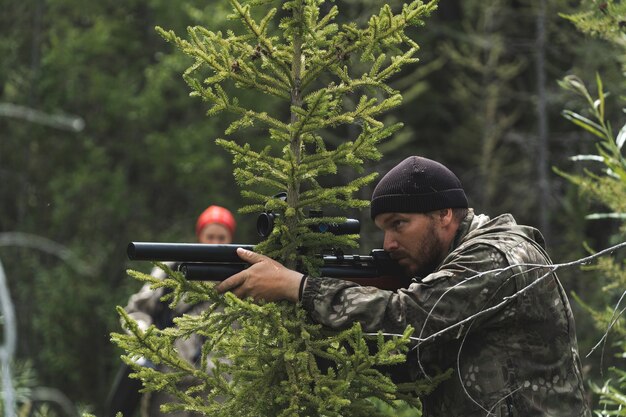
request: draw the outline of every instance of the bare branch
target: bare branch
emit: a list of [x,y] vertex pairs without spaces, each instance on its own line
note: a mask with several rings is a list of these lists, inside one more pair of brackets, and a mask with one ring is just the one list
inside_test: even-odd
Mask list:
[[55,128],[79,132],[83,130],[85,126],[85,122],[82,118],[75,116],[71,116],[56,114],[49,114],[38,110],[23,106],[16,105],[11,103],[0,103],[0,116],[8,117],[25,120],[29,122],[50,126]]
[[[560,269],[575,266],[585,265],[598,258],[626,247],[626,242],[621,243],[605,249],[590,256],[573,261],[564,263],[548,265],[536,264],[517,264],[502,268],[481,272],[453,286],[444,293],[435,304],[429,313],[431,313],[446,293],[453,289],[470,281],[481,277],[487,274],[498,274],[516,268],[528,268],[523,271],[525,273],[535,269],[545,269],[548,271],[532,283],[521,289],[516,293],[506,297],[499,303],[493,306],[483,310],[424,338],[411,336],[410,339],[417,344],[413,349],[414,350],[422,343],[430,341],[443,334],[456,329],[463,325],[500,308],[512,300],[524,294],[543,280],[550,275]],[[382,333],[386,336],[400,336],[402,335],[391,333]],[[368,336],[374,336],[379,333],[367,333]],[[520,272],[509,277],[510,279],[523,272]],[[419,335],[423,334],[423,328]]]
[[[606,343],[608,339],[608,335],[613,326],[618,322],[619,318],[623,315],[626,310],[625,306],[618,314],[618,310],[622,302],[626,297],[626,291],[624,291],[620,297],[613,311],[613,315],[612,315],[606,330],[602,337],[595,346],[593,346],[589,353],[585,356],[588,357],[601,345],[603,346],[602,351],[604,352]],[[601,369],[602,367],[604,354],[601,354]]]
[[[538,269],[546,270],[546,273],[533,282],[512,295],[505,297],[497,304],[472,315],[425,338],[421,337],[425,328],[427,319],[424,323],[419,337],[409,337],[416,344],[410,351],[419,351],[420,344],[430,341],[443,334],[461,327],[468,322],[469,326],[461,342],[457,354],[457,371],[459,380],[461,380],[460,367],[461,354],[465,340],[475,319],[503,307],[507,303],[525,293],[558,270],[573,266],[585,265],[596,259],[626,247],[626,241],[586,257],[566,263],[548,265],[536,264],[517,264],[502,268],[481,272],[451,287],[442,294],[429,312],[428,317],[430,317],[434,309],[446,294],[453,289],[470,281],[484,276],[488,274],[498,274],[516,268],[521,268],[520,272],[511,275],[503,284],[520,274],[529,272]],[[616,323],[620,316],[626,311],[626,307],[617,312],[626,295],[626,290],[616,304],[613,315],[605,333],[597,345],[593,347],[592,352],[601,344],[605,344],[610,330]],[[486,415],[491,416],[495,407],[504,400],[523,387],[518,387],[498,401],[488,410],[474,400],[463,384],[461,384],[468,398],[487,413]],[[424,376],[430,379],[421,362],[418,354],[418,364]],[[391,333],[383,333],[384,336],[393,337],[401,337],[402,335]],[[366,336],[375,336],[379,333],[366,333]]]
[[7,246],[14,246],[25,247],[39,250],[46,253],[56,256],[66,262],[79,273],[90,276],[94,275],[95,271],[93,267],[81,260],[70,250],[65,246],[42,236],[19,232],[2,232],[0,235],[0,247]]

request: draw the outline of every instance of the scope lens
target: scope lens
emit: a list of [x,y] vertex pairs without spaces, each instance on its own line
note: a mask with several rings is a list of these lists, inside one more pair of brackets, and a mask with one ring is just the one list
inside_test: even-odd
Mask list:
[[274,215],[270,213],[263,213],[258,216],[257,222],[257,231],[260,236],[265,238],[269,236],[273,228],[274,224]]

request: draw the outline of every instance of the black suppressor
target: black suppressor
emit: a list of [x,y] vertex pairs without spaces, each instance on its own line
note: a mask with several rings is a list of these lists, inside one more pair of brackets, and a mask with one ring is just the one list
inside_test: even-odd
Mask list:
[[253,250],[254,245],[210,244],[182,243],[135,242],[130,242],[127,248],[127,255],[130,260],[145,261],[168,261],[181,262],[240,263],[243,261],[236,255],[236,248],[241,247],[248,250]]

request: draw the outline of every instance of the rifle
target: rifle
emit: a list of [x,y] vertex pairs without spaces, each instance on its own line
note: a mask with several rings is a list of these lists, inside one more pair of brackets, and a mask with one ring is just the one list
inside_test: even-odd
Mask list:
[[[222,244],[168,243],[150,242],[130,242],[127,248],[128,259],[138,261],[148,261],[175,262],[180,272],[189,280],[200,280],[221,281],[247,268],[249,265],[238,257],[236,251],[238,247],[253,251],[254,245]],[[402,268],[390,257],[389,253],[381,249],[374,249],[367,255],[344,255],[340,250],[331,250],[329,254],[316,255],[322,258],[321,276],[351,281],[363,286],[372,286],[387,290],[395,290],[408,287],[411,281]],[[141,395],[138,391],[141,387],[141,382],[129,379],[128,374],[132,371],[127,365],[123,365],[119,373],[109,398],[109,417],[113,417],[116,411],[122,410],[127,417],[135,411]],[[329,232],[337,235],[344,234],[358,234],[360,228],[358,220],[348,219],[342,223],[321,223],[310,225],[311,230],[318,232]],[[266,211],[257,218],[257,233],[264,238],[269,236],[279,215],[270,211]],[[311,211],[309,217],[322,217],[322,211]],[[275,197],[286,200],[286,193],[280,193]]]
[[[238,257],[236,249],[240,247],[249,250],[253,250],[253,245],[220,244],[169,243],[149,242],[130,242],[127,248],[128,259],[139,261],[172,261],[178,264],[178,270],[189,280],[221,281],[247,268],[249,265]],[[399,264],[394,261],[387,252],[381,249],[374,249],[367,255],[345,255],[339,251],[334,251],[330,254],[316,255],[322,258],[323,263],[320,269],[320,276],[348,280],[364,286],[374,286],[381,289],[394,290],[408,286],[410,281]]]
[[[249,264],[241,260],[235,250],[240,247],[249,250],[253,250],[254,245],[222,244],[164,243],[152,242],[130,242],[127,248],[128,259],[139,261],[173,261],[179,265],[178,270],[189,280],[221,281],[247,268]],[[320,269],[320,276],[351,281],[363,286],[372,286],[385,290],[395,290],[408,287],[411,281],[401,266],[391,258],[389,253],[381,249],[374,249],[367,255],[345,255],[340,251],[335,250],[330,254],[317,255],[322,258],[323,263]],[[407,373],[408,368],[395,366],[382,367],[381,371],[393,374],[395,380],[405,382],[411,381]],[[316,358],[321,366],[332,366],[320,358]]]

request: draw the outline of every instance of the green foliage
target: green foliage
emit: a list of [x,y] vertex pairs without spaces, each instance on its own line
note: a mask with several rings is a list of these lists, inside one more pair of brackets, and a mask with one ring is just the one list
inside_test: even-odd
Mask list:
[[575,161],[590,161],[602,163],[602,174],[596,174],[589,169],[582,175],[570,175],[557,171],[563,175],[578,186],[583,193],[593,199],[601,202],[610,209],[610,213],[603,214],[599,213],[593,214],[590,218],[615,217],[623,216],[626,211],[626,183],[626,161],[621,152],[626,136],[626,125],[623,126],[615,138],[610,122],[605,119],[605,100],[606,96],[599,74],[597,80],[597,98],[593,98],[582,81],[577,76],[569,76],[560,82],[562,87],[574,92],[584,98],[592,115],[592,119],[570,110],[565,110],[562,115],[573,123],[591,133],[599,139],[596,143],[596,154],[577,155],[571,158]]
[[[103,0],[97,2],[24,0],[4,2],[0,20],[0,102],[28,107],[51,115],[78,116],[86,123],[82,131],[73,131],[16,117],[0,115],[0,230],[42,235],[63,245],[73,253],[71,264],[30,248],[3,247],[0,251],[17,313],[20,358],[30,358],[42,384],[59,388],[75,402],[91,404],[99,415],[119,362],[119,352],[109,341],[108,334],[119,328],[119,319],[112,309],[140,287],[124,272],[128,265],[124,250],[129,240],[188,241],[194,239],[192,224],[200,211],[216,200],[231,208],[243,205],[231,175],[230,156],[213,142],[240,116],[223,112],[208,121],[202,104],[189,99],[181,74],[189,65],[188,57],[174,53],[153,29],[157,24],[181,34],[187,25],[202,25],[227,36],[226,16],[233,12],[227,1]],[[465,10],[490,11],[483,0],[468,0],[461,2],[441,2],[425,28],[412,28],[409,37],[420,42],[420,65],[409,65],[388,80],[391,88],[402,92],[402,104],[376,118],[389,126],[400,120],[405,126],[378,146],[386,158],[364,164],[365,172],[384,171],[411,152],[450,163],[463,179],[471,199],[484,187],[475,168],[481,131],[473,128],[480,117],[478,101],[459,101],[453,81],[470,70],[449,61],[437,46],[453,40],[473,46],[466,27],[487,32],[489,28],[477,26],[480,14],[469,15]],[[546,211],[545,200],[533,204],[537,182],[533,171],[535,127],[535,78],[533,65],[526,65],[506,91],[505,115],[515,108],[523,111],[498,147],[493,166],[525,168],[501,171],[504,188],[489,212],[510,211],[521,221],[537,225],[537,210]],[[612,86],[609,102],[624,94],[614,87],[623,81],[620,66],[614,64],[622,52],[596,39],[584,39],[553,12],[573,4],[562,0],[548,2],[547,85],[567,71],[588,79],[601,70],[605,84]],[[489,35],[473,45],[476,56],[498,36],[506,45],[495,68],[535,53],[535,11],[541,2],[504,2]],[[551,196],[562,205],[551,219],[556,229],[549,240],[555,258],[577,256],[582,238],[605,239],[608,222],[594,223],[585,232],[579,214],[584,208],[570,188],[555,179]],[[559,115],[564,93],[549,89],[551,164],[562,166],[563,155],[586,154],[586,141],[571,141],[573,130]],[[344,23],[366,28],[372,10],[378,10],[383,3],[373,0],[337,0],[322,5],[326,16],[334,4],[342,11],[333,19],[339,29]],[[285,99],[237,89],[240,107],[265,111],[286,123],[291,115]],[[566,288],[597,299],[597,284],[610,285],[600,277],[578,279],[575,272],[562,277]],[[322,132],[328,150],[340,146],[347,137],[355,141],[361,131],[358,126],[339,125]],[[280,151],[282,147],[257,123],[249,129],[234,131],[229,139],[264,141]],[[380,240],[364,209],[362,215],[361,250],[380,247]],[[351,74],[367,74],[372,61],[360,63],[358,53],[339,54]],[[256,243],[252,222],[238,215],[237,242]],[[581,314],[577,319],[579,342],[595,344],[594,333]],[[343,99],[356,109],[360,94],[346,94]],[[338,167],[342,182],[351,182],[351,170]],[[314,81],[320,84],[338,79],[328,72]],[[382,99],[383,92],[364,88],[368,97]],[[384,1],[394,10],[401,10],[402,0]],[[585,365],[597,370],[595,357],[587,359]],[[255,43],[250,59],[259,64]],[[369,198],[371,183],[358,196]],[[322,184],[335,181],[330,175],[319,178]],[[280,37],[280,30],[272,26],[267,33]],[[284,18],[288,11],[278,10],[274,20]],[[85,274],[78,264],[86,264],[93,273]],[[223,87],[231,95],[234,81]],[[257,141],[254,150],[261,153],[263,146]],[[285,108],[277,113],[274,106]]]
[[587,0],[582,2],[579,12],[570,14],[562,14],[561,16],[571,21],[582,32],[591,36],[596,36],[617,44],[624,45],[624,34],[626,30],[626,22],[624,18],[626,15],[626,4],[620,1],[610,0],[597,2]]
[[[626,159],[623,155],[622,150],[626,137],[626,123],[615,136],[606,114],[606,92],[599,73],[596,77],[596,92],[594,97],[582,80],[575,76],[567,76],[559,84],[564,88],[583,98],[587,107],[588,116],[569,110],[563,112],[564,117],[596,138],[596,153],[579,155],[571,158],[578,163],[590,162],[597,165],[599,169],[586,168],[582,174],[570,174],[557,169],[558,173],[577,185],[581,193],[585,196],[609,209],[607,213],[593,213],[586,217],[592,220],[607,218],[618,219],[622,225],[621,230],[614,238],[622,240],[626,233],[626,228],[623,221],[626,217]],[[596,347],[606,344],[610,336],[615,340],[614,347],[619,352],[618,359],[622,364],[626,357],[626,333],[623,314],[626,310],[623,306],[626,282],[626,272],[625,257],[613,256],[609,258],[600,259],[596,265],[584,267],[585,269],[598,271],[604,278],[605,284],[602,289],[606,293],[607,306],[602,310],[593,308],[577,296],[577,300],[589,313],[604,335]],[[625,47],[623,29],[626,16],[626,7],[620,2],[607,1],[581,12],[567,17],[583,32],[604,37]],[[591,384],[593,391],[599,395],[602,409],[597,411],[598,416],[622,416],[626,407],[626,374],[621,366],[611,367],[615,380],[609,379],[601,386],[595,383]]]
[[[38,385],[37,377],[31,362],[17,362],[12,365],[12,382],[15,404],[11,405],[15,407],[14,413],[19,416],[48,417],[57,417],[66,413],[67,417],[74,417],[76,411],[72,409],[72,404],[68,402],[62,395],[51,390],[43,395],[40,391],[43,390]],[[0,414],[5,415],[10,415],[5,408],[5,394],[0,397]]]
[[[406,65],[414,63],[418,45],[405,33],[409,28],[423,24],[423,19],[435,9],[435,3],[411,2],[395,13],[387,4],[361,28],[354,23],[337,24],[338,6],[323,9],[324,0],[295,0],[286,2],[229,0],[239,29],[213,31],[201,26],[188,28],[188,41],[178,37],[175,32],[157,28],[161,35],[195,61],[183,75],[193,94],[209,104],[208,116],[233,117],[224,134],[231,136],[242,135],[254,128],[271,141],[270,147],[253,140],[217,139],[217,143],[233,155],[236,181],[251,204],[240,210],[245,213],[267,210],[278,216],[273,233],[255,249],[307,274],[317,273],[314,255],[328,248],[356,247],[358,235],[337,236],[330,233],[315,233],[310,229],[313,224],[342,222],[343,216],[306,217],[305,209],[360,209],[369,203],[353,197],[356,192],[375,178],[374,174],[364,175],[345,184],[324,187],[321,179],[337,175],[344,166],[361,173],[365,162],[381,158],[376,145],[402,127],[399,122],[387,126],[379,117],[401,103],[401,94],[386,83]],[[398,386],[378,368],[405,362],[411,327],[399,338],[365,337],[359,324],[337,333],[312,324],[301,307],[283,303],[257,304],[228,295],[219,298],[208,283],[186,283],[180,274],[168,270],[170,278],[160,281],[135,272],[136,278],[153,283],[154,287],[169,286],[172,305],[181,300],[192,303],[209,300],[212,308],[198,316],[185,316],[176,320],[175,327],[158,330],[153,327],[144,332],[119,308],[129,334],[113,334],[113,341],[128,352],[124,360],[134,368],[147,391],[167,391],[179,400],[164,406],[164,411],[187,410],[213,416],[250,415],[294,416],[305,415],[349,416],[382,416],[381,403],[396,408],[400,399],[414,409],[421,384]],[[175,340],[197,333],[205,338],[199,369],[181,359],[173,348]],[[330,148],[325,138],[343,126],[357,126],[361,133]],[[142,367],[132,361],[138,355],[168,369],[164,371]],[[243,106],[241,96],[251,90],[261,97],[255,106]],[[354,59],[366,64],[355,69],[351,64]],[[432,389],[432,383],[424,383],[425,389]],[[282,12],[271,5],[282,4]],[[263,103],[276,103],[269,109]],[[277,197],[286,191],[286,198]]]
[[[222,26],[227,15],[222,6],[201,1],[174,2],[161,0],[103,1],[88,3],[66,0],[46,2],[27,0],[6,5],[0,17],[0,106],[12,104],[48,115],[47,122],[68,114],[85,122],[83,130],[72,130],[54,123],[36,123],[24,115],[17,117],[0,116],[0,231],[43,236],[63,246],[72,256],[68,262],[27,247],[1,247],[0,256],[6,269],[18,323],[18,357],[31,360],[43,385],[57,387],[77,402],[102,405],[119,362],[118,353],[108,339],[108,334],[119,327],[119,320],[113,309],[137,289],[137,283],[127,279],[124,250],[129,241],[140,236],[146,240],[187,241],[194,237],[193,223],[198,213],[219,196],[220,204],[234,208],[238,193],[230,175],[218,175],[228,168],[228,155],[210,140],[227,126],[219,121],[208,125],[203,110],[191,107],[180,73],[189,65],[184,56],[173,56],[154,29],[156,22],[181,30],[201,14],[203,23]],[[251,228],[243,224],[237,229],[242,239]]]
[[[266,130],[275,146],[255,149],[259,145],[239,144],[234,140],[218,140],[234,157],[236,181],[244,188],[243,195],[254,203],[243,208],[241,212],[255,212],[269,208],[280,216],[275,233],[258,249],[290,266],[303,263],[312,269],[307,257],[327,247],[356,246],[356,236],[313,235],[307,223],[336,221],[331,218],[305,219],[305,208],[337,208],[341,210],[366,207],[368,202],[351,197],[356,191],[373,180],[375,175],[368,175],[340,186],[322,188],[319,177],[337,174],[340,166],[348,166],[360,171],[364,162],[381,158],[376,145],[399,129],[401,124],[386,126],[377,118],[401,103],[401,95],[385,83],[403,67],[414,62],[418,46],[405,32],[409,27],[423,24],[422,19],[434,10],[435,3],[411,2],[395,14],[387,4],[361,28],[352,23],[337,25],[334,21],[339,12],[336,5],[322,15],[323,1],[292,1],[282,4],[287,15],[274,25],[278,9],[266,7],[273,2],[242,3],[232,0],[233,12],[232,19],[238,19],[243,27],[241,31],[214,32],[202,27],[188,28],[189,40],[184,40],[171,31],[159,30],[164,37],[196,61],[185,73],[185,79],[195,95],[210,103],[209,116],[227,112],[237,117],[225,132],[231,135],[254,125]],[[242,108],[237,93],[227,91],[233,86],[239,90],[253,89],[270,99],[285,103],[272,114],[264,109]],[[345,141],[332,150],[328,148],[323,136],[343,125],[358,125],[361,131],[355,141]],[[371,64],[360,73],[351,73],[348,64],[356,58]],[[288,193],[286,201],[271,197],[284,190]],[[297,248],[307,248],[298,254]],[[346,98],[357,96],[352,102]]]
[[592,386],[595,392],[600,394],[601,398],[600,403],[603,407],[603,410],[597,415],[602,416],[622,416],[624,408],[626,405],[626,395],[623,394],[626,392],[626,373],[623,369],[613,368],[611,370],[616,376],[615,380],[608,379],[602,387],[594,384]]
[[[381,335],[366,338],[358,325],[336,334],[331,334],[319,325],[311,324],[300,307],[272,304],[257,305],[228,294],[224,297],[217,295],[211,283],[186,281],[180,273],[170,271],[170,277],[162,281],[145,274],[130,272],[138,279],[174,289],[170,296],[174,303],[182,298],[189,302],[211,301],[211,307],[198,316],[186,315],[175,320],[177,326],[161,330],[151,327],[144,332],[119,308],[129,334],[113,334],[113,341],[130,353],[122,359],[132,366],[148,391],[163,390],[175,396],[179,401],[165,406],[167,411],[186,410],[212,416],[258,416],[262,415],[283,416],[321,415],[332,416],[385,416],[377,400],[396,408],[395,401],[402,400],[416,408],[419,403],[415,396],[418,385],[398,386],[376,368],[404,362],[408,341],[413,329],[409,327],[402,336],[386,339]],[[187,337],[191,334],[200,334],[204,339],[199,368],[181,359],[172,346],[176,339]],[[143,357],[158,365],[166,365],[166,371],[139,366],[132,358]]]
[[[596,213],[586,216],[590,219],[611,218],[624,219],[626,211],[626,159],[622,154],[622,147],[626,138],[626,125],[614,138],[610,123],[605,118],[605,94],[600,76],[596,79],[597,97],[592,97],[583,82],[575,76],[568,76],[561,83],[562,87],[574,92],[585,99],[593,119],[581,115],[569,110],[563,112],[564,117],[597,137],[596,154],[577,155],[571,158],[575,161],[589,161],[602,164],[600,174],[588,168],[583,174],[570,174],[557,169],[558,173],[577,185],[582,194],[602,204],[610,209],[610,213]],[[622,304],[625,293],[619,294],[626,284],[626,270],[623,257],[600,259],[597,264],[586,269],[599,271],[605,278],[606,284],[603,288],[609,300],[616,294],[618,298],[617,304],[607,306],[603,311],[595,309],[584,302],[580,297],[575,297],[592,316],[599,329],[605,332],[603,343],[611,332],[617,339],[616,348],[622,351],[621,358],[626,360],[626,332],[624,328],[623,308]],[[626,398],[623,393],[626,386],[623,371],[617,368],[611,368],[617,376],[617,385],[609,379],[602,387],[592,383],[592,388],[600,397],[600,403],[603,407],[600,416],[621,415],[620,411],[626,404]],[[622,225],[621,236],[626,234],[626,230]]]

